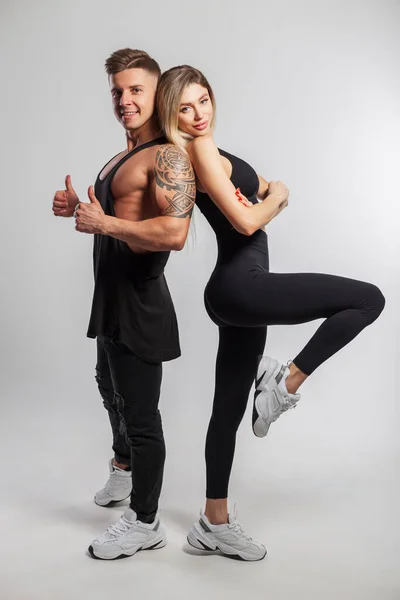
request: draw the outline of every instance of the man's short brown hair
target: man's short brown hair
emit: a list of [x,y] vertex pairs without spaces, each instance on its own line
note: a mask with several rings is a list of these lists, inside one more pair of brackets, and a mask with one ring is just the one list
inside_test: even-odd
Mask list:
[[153,74],[158,78],[161,76],[161,70],[157,62],[144,51],[136,49],[126,48],[115,51],[112,53],[105,63],[105,67],[106,71],[109,76],[131,68],[141,68]]

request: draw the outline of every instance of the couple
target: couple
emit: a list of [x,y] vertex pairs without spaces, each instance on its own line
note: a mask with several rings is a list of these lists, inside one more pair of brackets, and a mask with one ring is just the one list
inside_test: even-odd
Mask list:
[[[158,406],[163,362],[179,357],[180,353],[176,316],[163,272],[171,250],[180,250],[184,246],[195,201],[217,236],[219,258],[205,290],[205,308],[219,330],[214,403],[206,441],[207,490],[205,511],[187,534],[189,543],[199,549],[214,550],[246,560],[261,560],[266,554],[265,546],[252,540],[227,510],[228,485],[234,454],[236,433],[243,416],[254,379],[253,431],[257,437],[265,437],[272,422],[299,401],[298,388],[316,368],[348,343],[379,316],[386,300],[375,285],[346,278],[314,273],[277,274],[269,272],[267,236],[263,228],[287,206],[289,192],[283,183],[265,181],[246,162],[216,147],[212,135],[215,118],[215,99],[210,85],[199,71],[188,66],[175,67],[161,75],[159,66],[145,51],[125,49],[114,52],[106,62],[115,115],[126,131],[127,147],[101,170],[94,188],[89,187],[89,203],[80,202],[67,175],[65,189],[54,194],[53,211],[56,216],[75,217],[77,231],[94,235],[94,294],[88,336],[97,339],[96,379],[112,427],[114,458],[109,461],[110,475],[105,487],[95,494],[95,503],[103,507],[130,497],[130,504],[120,519],[92,542],[88,551],[97,558],[110,559],[133,555],[139,550],[162,548],[166,543],[165,533],[157,515],[166,451]],[[303,323],[320,318],[326,319],[307,344],[288,366],[263,355],[268,325]]]

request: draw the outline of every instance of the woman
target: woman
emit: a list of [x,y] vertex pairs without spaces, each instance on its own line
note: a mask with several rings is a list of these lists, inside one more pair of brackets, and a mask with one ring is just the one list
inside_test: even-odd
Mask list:
[[[245,411],[250,389],[255,378],[255,392],[253,414],[253,432],[260,437],[265,436],[271,423],[285,410],[295,406],[299,399],[298,388],[315,369],[349,342],[363,329],[377,319],[384,307],[385,299],[377,286],[346,278],[320,274],[277,274],[269,272],[267,236],[263,228],[287,206],[289,193],[285,185],[279,182],[267,182],[242,160],[216,147],[212,134],[215,121],[215,101],[213,91],[202,73],[188,65],[171,69],[163,74],[159,83],[157,106],[161,124],[169,141],[187,149],[196,173],[198,190],[196,202],[216,234],[218,246],[217,264],[205,289],[205,303],[209,316],[219,328],[219,346],[216,364],[216,383],[213,409],[206,440],[207,498],[204,513],[188,534],[188,542],[197,548],[221,551],[228,555],[236,555],[245,560],[261,560],[266,554],[265,547],[246,536],[238,522],[228,514],[227,498],[237,430]],[[258,358],[264,350],[267,325],[298,324],[321,318],[326,319],[308,343],[288,366],[268,357]]]

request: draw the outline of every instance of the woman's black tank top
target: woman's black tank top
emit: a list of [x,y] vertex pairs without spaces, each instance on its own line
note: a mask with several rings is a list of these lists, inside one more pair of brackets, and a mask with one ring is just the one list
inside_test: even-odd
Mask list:
[[[246,246],[250,243],[254,244],[257,239],[264,246],[267,242],[267,236],[263,230],[258,230],[251,236],[246,236],[240,233],[235,229],[213,201],[207,194],[197,191],[196,198],[196,203],[214,231],[216,235],[219,253],[219,262],[227,260],[244,246]],[[248,200],[254,204],[258,203],[257,196],[259,185],[259,180],[256,172],[250,165],[241,159],[219,148],[219,154],[228,159],[232,165],[231,181],[236,188],[240,188],[242,193]]]
[[[92,338],[102,335],[124,344],[141,359],[148,362],[158,362],[171,360],[180,356],[180,349],[177,322],[174,308],[164,275],[164,268],[169,257],[169,252],[152,252],[141,254],[132,252],[126,243],[106,235],[95,235],[93,256],[95,285],[90,320],[87,335]],[[114,216],[114,200],[111,190],[112,180],[120,166],[135,154],[148,147],[167,143],[166,138],[159,138],[136,148],[124,156],[110,171],[102,181],[98,176],[95,185],[95,193],[106,215]]]

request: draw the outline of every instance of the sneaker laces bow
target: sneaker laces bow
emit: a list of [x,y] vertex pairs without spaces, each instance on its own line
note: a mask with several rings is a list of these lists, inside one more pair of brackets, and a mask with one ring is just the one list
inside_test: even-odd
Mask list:
[[282,412],[283,412],[287,410],[296,408],[298,399],[291,399],[291,397],[289,395],[284,397],[284,401],[282,405],[281,404]]
[[235,522],[229,524],[228,527],[245,539],[248,541],[252,541],[252,539],[250,536],[246,535],[244,531],[242,526],[237,521],[233,521]]
[[245,533],[242,526],[241,525],[237,520],[237,511],[236,502],[234,503],[233,516],[233,522],[228,524],[228,528],[232,529],[235,532],[248,541],[252,541],[252,538],[246,534]]
[[133,523],[129,521],[123,516],[122,516],[117,523],[114,524],[108,527],[107,532],[113,536],[117,536],[127,531],[132,528]]

